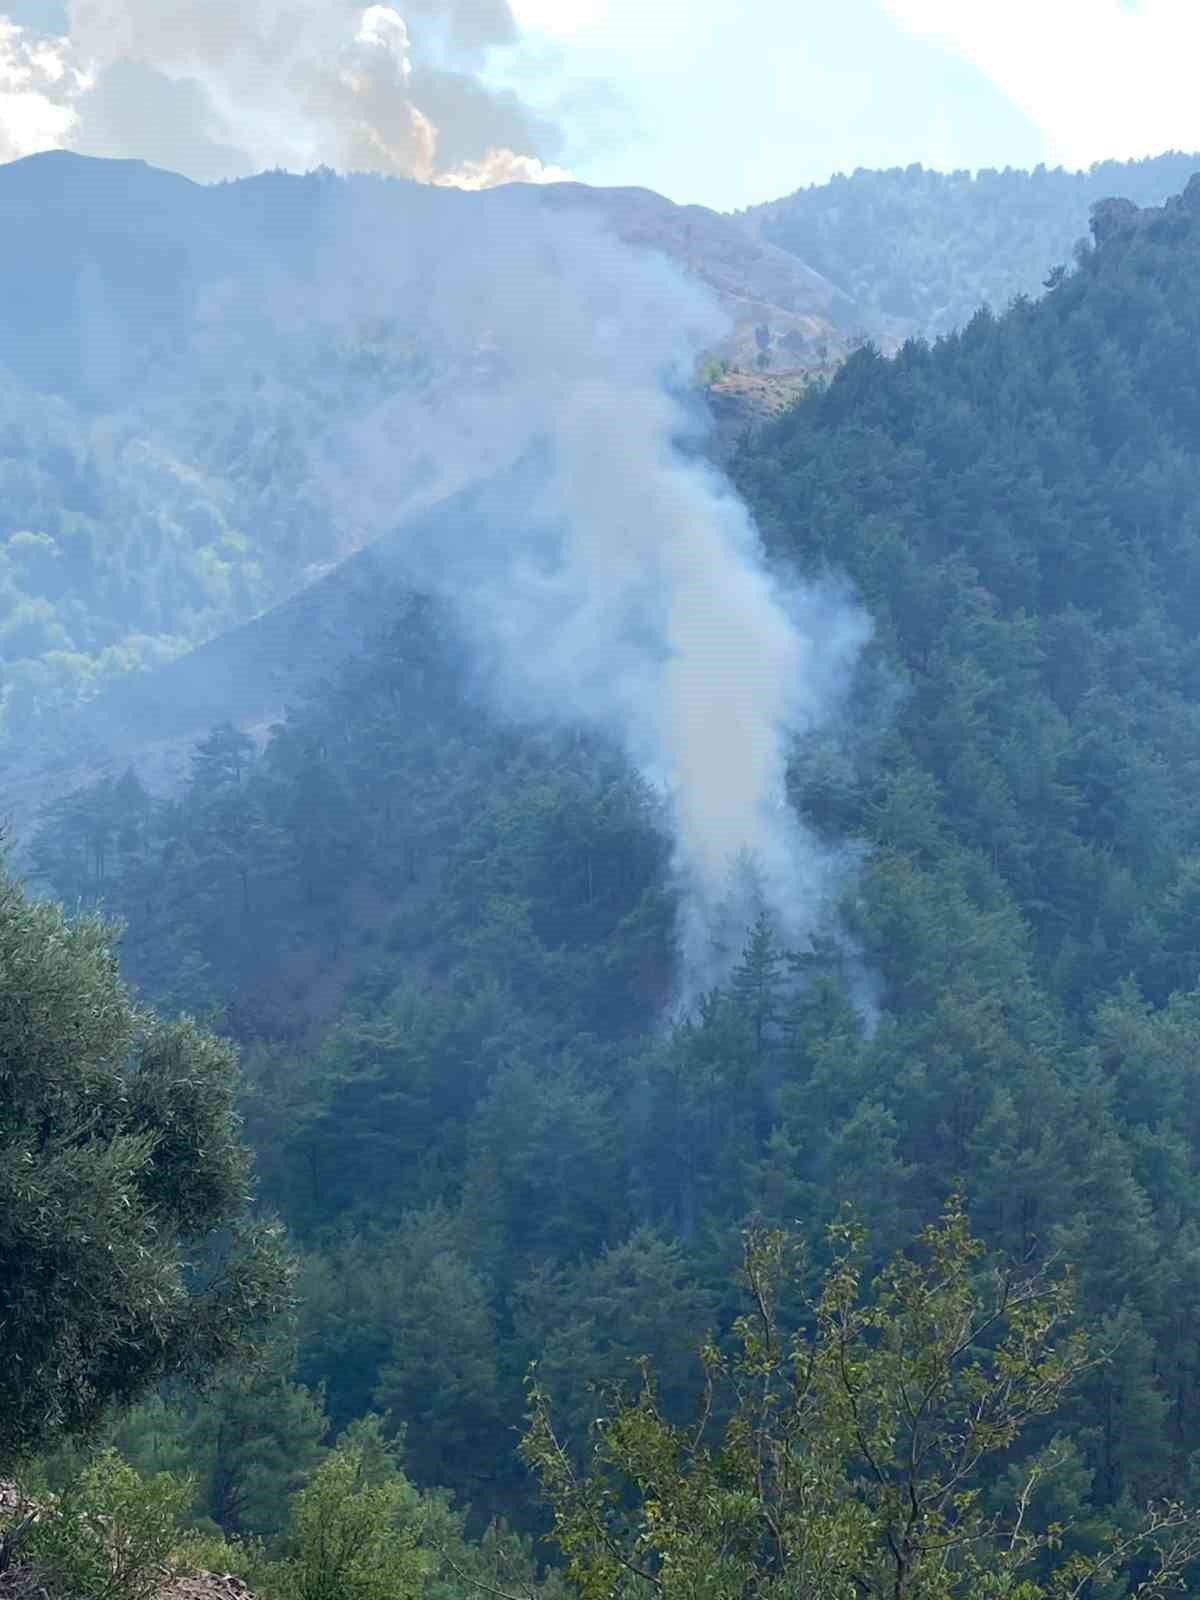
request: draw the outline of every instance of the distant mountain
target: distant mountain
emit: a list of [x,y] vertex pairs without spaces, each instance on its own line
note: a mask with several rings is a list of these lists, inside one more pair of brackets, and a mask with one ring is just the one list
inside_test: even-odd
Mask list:
[[[386,522],[369,525],[319,475],[322,443],[353,429],[400,393],[416,398],[431,426],[487,383],[496,356],[464,335],[451,316],[423,318],[404,309],[448,263],[522,232],[532,207],[596,215],[636,249],[661,252],[711,288],[731,315],[732,333],[715,355],[751,366],[765,340],[793,371],[831,370],[845,354],[859,315],[847,296],[785,250],[749,238],[735,222],[699,207],[679,207],[647,190],[512,186],[477,194],[379,178],[274,174],[206,187],[135,161],[103,161],[55,151],[0,167],[0,236],[21,244],[0,254],[0,750],[65,739],[73,707],[127,674],[158,666],[281,603],[386,529]],[[741,425],[726,405],[727,434]]]
[[[466,246],[475,232],[529,201],[530,188],[516,185],[478,193],[390,179],[271,174],[208,187],[136,161],[104,161],[57,150],[0,166],[0,230],[22,248],[0,256],[0,365],[35,388],[102,405],[127,396],[129,385],[163,377],[162,365],[204,354],[196,333],[219,314],[213,287],[288,272],[303,281],[337,249],[351,253],[365,213],[414,237],[436,228]],[[636,247],[660,251],[712,288],[735,317],[734,354],[754,354],[753,324],[771,322],[777,335],[796,334],[788,347],[796,357],[836,354],[862,319],[850,297],[785,249],[750,238],[738,222],[700,206],[681,207],[646,189],[557,184],[539,187],[533,196],[548,209],[599,213],[618,236]],[[223,297],[218,306],[223,325],[238,316],[238,303]]]
[[[398,391],[419,396],[429,416],[486,381],[487,353],[466,346],[453,325],[398,337],[383,315],[348,321],[325,297],[357,293],[355,241],[404,240],[411,274],[435,273],[447,252],[469,251],[492,230],[518,227],[522,207],[596,214],[635,249],[661,252],[712,289],[731,315],[732,331],[708,388],[721,450],[792,402],[813,374],[830,374],[865,335],[889,353],[914,330],[936,331],[964,319],[979,301],[1035,291],[1086,228],[1090,203],[1113,193],[1156,202],[1192,172],[1191,157],[1099,166],[1088,173],[858,173],[732,218],[635,188],[513,187],[474,194],[387,179],[273,174],[208,188],[138,162],[94,160],[56,151],[0,167],[0,236],[21,244],[0,254],[0,756],[7,766],[9,802],[23,812],[38,794],[34,772],[59,762],[57,786],[131,755],[134,722],[145,731],[144,768],[166,772],[205,720],[267,720],[370,631],[389,593],[361,560],[337,578],[338,566],[389,528],[364,524],[315,474],[313,442],[366,416]],[[431,487],[428,505],[454,494],[454,484]]]
[[1082,172],[1050,169],[940,173],[917,165],[880,171],[860,169],[737,214],[736,221],[752,239],[792,253],[837,287],[854,304],[864,327],[875,333],[884,319],[900,319],[929,336],[963,325],[982,303],[1001,311],[1019,294],[1039,295],[1050,268],[1070,261],[1074,245],[1087,236],[1090,206],[1112,195],[1125,197],[1142,206],[1156,205],[1183,188],[1200,163],[1200,156],[1172,152],[1148,160],[1099,163]]

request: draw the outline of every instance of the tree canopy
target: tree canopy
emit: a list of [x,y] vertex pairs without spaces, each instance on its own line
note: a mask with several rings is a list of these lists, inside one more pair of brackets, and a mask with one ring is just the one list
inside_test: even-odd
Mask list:
[[29,901],[10,876],[0,876],[0,1318],[5,1359],[0,1364],[0,1465],[94,1427],[111,1404],[131,1402],[168,1374],[201,1375],[214,1364],[244,1351],[289,1298],[289,1270],[279,1234],[269,1226],[248,1224],[249,1154],[241,1141],[236,1113],[236,1058],[233,1049],[185,1018],[166,1022],[134,1004],[119,975],[113,930],[95,914],[70,921],[59,905]]
[[677,1600],[983,1600],[1004,1595],[1026,1600],[1069,1600],[1137,1571],[1138,1594],[1147,1600],[1181,1588],[1200,1552],[1197,1514],[1176,1503],[1156,1506],[1128,1533],[1111,1533],[1094,1553],[1078,1548],[1078,1529],[1037,1523],[1032,1509],[1070,1457],[1070,1446],[1058,1437],[1013,1469],[1001,1492],[989,1494],[982,1468],[990,1456],[1008,1457],[1023,1431],[1056,1412],[1091,1360],[1085,1338],[1070,1331],[1071,1287],[1066,1276],[984,1260],[958,1200],[866,1289],[862,1230],[850,1222],[831,1226],[831,1267],[791,1332],[781,1302],[796,1285],[795,1241],[780,1231],[749,1230],[740,1281],[749,1310],[734,1323],[732,1352],[707,1343],[699,1353],[707,1378],[697,1417],[681,1425],[664,1412],[649,1361],[636,1396],[611,1392],[593,1424],[589,1464],[581,1469],[556,1434],[551,1406],[535,1375],[530,1385],[531,1418],[521,1451],[537,1472],[554,1514],[553,1537],[584,1600],[650,1594]]

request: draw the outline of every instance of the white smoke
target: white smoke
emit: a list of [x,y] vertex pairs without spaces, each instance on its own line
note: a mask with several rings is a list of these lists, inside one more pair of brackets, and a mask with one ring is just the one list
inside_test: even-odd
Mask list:
[[[404,522],[397,544],[411,579],[450,598],[469,631],[488,693],[505,709],[523,717],[598,727],[617,739],[670,807],[683,912],[681,939],[689,991],[720,976],[720,963],[741,954],[737,934],[722,956],[713,946],[732,899],[743,932],[754,911],[736,901],[747,861],[761,902],[791,945],[801,946],[829,914],[840,863],[802,824],[786,797],[787,765],[794,741],[835,715],[854,662],[870,632],[867,617],[835,583],[783,585],[767,568],[756,529],[730,484],[700,453],[705,422],[691,382],[698,356],[724,333],[724,317],[702,288],[657,254],[630,250],[582,214],[542,203],[537,191],[506,191],[473,201],[468,234],[454,212],[415,243],[411,228],[382,273],[380,295],[412,337],[474,354],[476,369],[418,400],[401,393],[337,443],[326,471],[331,506],[354,509],[367,537]],[[403,517],[415,484],[446,490],[482,484],[473,518],[430,548],[420,516]]]
[[0,161],[61,145],[89,155],[139,158],[206,182],[277,167],[303,171],[324,165],[343,171],[371,171],[473,188],[513,181],[546,182],[566,175],[542,158],[556,148],[556,134],[510,92],[489,87],[482,73],[492,52],[512,47],[519,36],[506,0],[414,0],[406,10],[354,0],[195,0],[177,5],[155,0],[69,0],[67,33],[52,37],[0,17]]

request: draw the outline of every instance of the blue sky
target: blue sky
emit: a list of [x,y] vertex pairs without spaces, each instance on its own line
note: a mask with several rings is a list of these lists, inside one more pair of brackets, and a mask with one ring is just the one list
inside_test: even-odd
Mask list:
[[1044,132],[964,53],[905,27],[881,0],[744,0],[732,5],[693,0],[577,0],[527,0],[519,9],[543,46],[509,65],[510,76],[527,98],[557,112],[567,138],[559,161],[589,183],[641,183],[679,200],[730,209],[779,195],[840,170],[921,162],[941,168],[1034,164],[1053,155]]
[[[681,201],[735,209],[856,167],[922,163],[940,168],[1066,164],[1200,149],[1200,0],[509,0],[522,34],[513,42],[501,0],[0,0],[0,161],[62,142],[96,155],[140,155],[204,180],[273,165],[370,165],[431,181],[476,185],[518,177],[571,175],[593,183],[646,185]],[[560,129],[557,147],[529,111]]]
[[544,53],[519,79],[529,97],[559,104],[568,139],[560,160],[588,182],[641,182],[681,200],[734,208],[828,178],[832,171],[920,162],[942,168],[1062,163],[1077,168],[1108,157],[1125,158],[1200,147],[1200,0],[514,0],[521,19]]

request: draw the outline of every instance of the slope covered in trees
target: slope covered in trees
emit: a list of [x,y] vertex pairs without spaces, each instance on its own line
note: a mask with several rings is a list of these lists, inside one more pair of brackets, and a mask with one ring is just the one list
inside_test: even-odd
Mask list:
[[[481,253],[521,224],[519,188],[476,195],[377,179],[275,173],[208,189],[136,162],[105,162],[54,152],[0,168],[0,229],[23,242],[0,265],[0,588],[0,755],[80,746],[70,712],[130,675],[154,669],[282,601],[388,529],[347,494],[329,464],[353,458],[355,432],[402,392],[421,414],[397,427],[395,446],[412,486],[428,471],[422,429],[449,404],[487,388],[488,358],[456,336],[456,319],[408,315],[415,289],[438,278],[421,263],[475,240]],[[1190,175],[1189,158],[1171,155],[1135,165],[1107,164],[1088,174],[857,173],[732,219],[641,191],[549,185],[537,201],[547,214],[599,217],[635,249],[661,252],[711,289],[735,324],[724,352],[743,366],[765,364],[769,378],[719,385],[718,404],[742,417],[746,404],[766,411],[791,388],[774,386],[775,369],[828,372],[856,333],[879,337],[890,350],[907,328],[938,332],[965,321],[983,299],[1002,309],[1016,292],[1034,292],[1085,230],[1088,203],[1110,193],[1157,201]],[[380,248],[390,267],[382,296],[363,295],[362,266]],[[357,241],[353,263],[340,242],[327,251],[322,240]]]
[[[248,1471],[232,1457],[216,1472],[213,1439],[255,1438],[259,1458],[294,1458],[316,1386],[337,1428],[372,1408],[390,1413],[417,1482],[452,1486],[482,1514],[531,1515],[528,1483],[512,1451],[527,1363],[535,1357],[567,1439],[578,1442],[595,1405],[586,1385],[652,1355],[667,1415],[686,1416],[698,1376],[691,1353],[707,1327],[727,1328],[740,1225],[749,1214],[799,1223],[821,1270],[826,1225],[852,1197],[880,1254],[902,1245],[960,1183],[986,1242],[1035,1264],[1057,1252],[1078,1266],[1080,1306],[1114,1355],[1082,1376],[1055,1422],[1061,1469],[1037,1503],[1041,1526],[1063,1514],[1123,1522],[1132,1506],[1186,1488],[1200,1441],[1200,994],[1199,676],[1194,620],[1200,576],[1200,183],[1173,207],[1127,218],[1045,296],[886,362],[868,348],[739,453],[735,474],[780,565],[849,573],[877,625],[843,729],[795,749],[791,797],[813,825],[863,852],[843,913],[853,941],[785,952],[767,921],[753,929],[730,982],[673,1027],[662,1020],[672,993],[670,856],[653,796],[598,742],[494,723],[471,700],[447,619],[415,598],[375,645],[280,724],[261,753],[232,727],[197,747],[187,791],[155,802],[132,779],[75,795],[45,820],[36,851],[42,881],[72,903],[98,901],[127,918],[126,966],[155,1000],[216,1015],[245,1047],[245,1112],[266,1202],[280,1208],[304,1257],[300,1321],[258,1377],[202,1399],[174,1394],[129,1424],[125,1447],[138,1460],[167,1448],[207,1464],[207,1512],[232,1530],[269,1528],[279,1496],[254,1512],[224,1510],[216,1489]],[[1050,1423],[1030,1427],[1029,1449],[1049,1444]]]
[[[0,754],[43,739],[58,748],[79,738],[63,724],[72,708],[129,674],[159,665],[274,605],[391,528],[405,499],[418,490],[440,498],[439,478],[485,471],[476,456],[464,466],[458,424],[439,436],[448,409],[458,418],[495,382],[503,361],[449,292],[440,302],[435,288],[466,268],[475,300],[516,269],[513,256],[537,206],[548,234],[589,217],[637,250],[664,254],[705,285],[731,313],[731,348],[755,350],[754,328],[765,320],[816,363],[842,354],[852,307],[793,254],[753,242],[729,219],[640,190],[513,186],[478,194],[359,175],[273,173],[207,188],[137,162],[92,160],[59,151],[0,166],[0,232],[23,243],[0,262]],[[370,430],[389,432],[395,474],[390,515],[371,515],[343,478]]]
[[[383,219],[419,231],[440,203],[414,184],[338,184],[328,175],[266,174],[248,183],[204,188],[137,162],[102,162],[57,152],[0,168],[0,213],[6,233],[25,242],[0,265],[0,293],[8,310],[0,337],[0,749],[18,750],[59,730],[68,711],[118,678],[161,663],[272,605],[371,537],[344,502],[338,511],[320,475],[326,450],[398,387],[425,393],[435,364],[438,381],[453,387],[471,353],[400,340],[364,306],[354,319],[332,304],[321,240],[351,226],[333,212],[378,201]],[[324,314],[299,318],[294,307],[306,295]]]
[[913,331],[932,336],[963,326],[982,303],[1002,312],[1017,294],[1037,294],[1053,266],[1069,262],[1076,242],[1087,237],[1089,206],[1116,194],[1142,205],[1156,205],[1182,188],[1198,164],[1194,155],[1170,153],[1142,161],[1104,161],[1083,172],[1049,169],[941,173],[918,165],[879,171],[860,169],[741,213],[739,219],[758,239],[796,254],[841,289],[856,304],[864,332],[872,332],[881,314],[908,321]]

